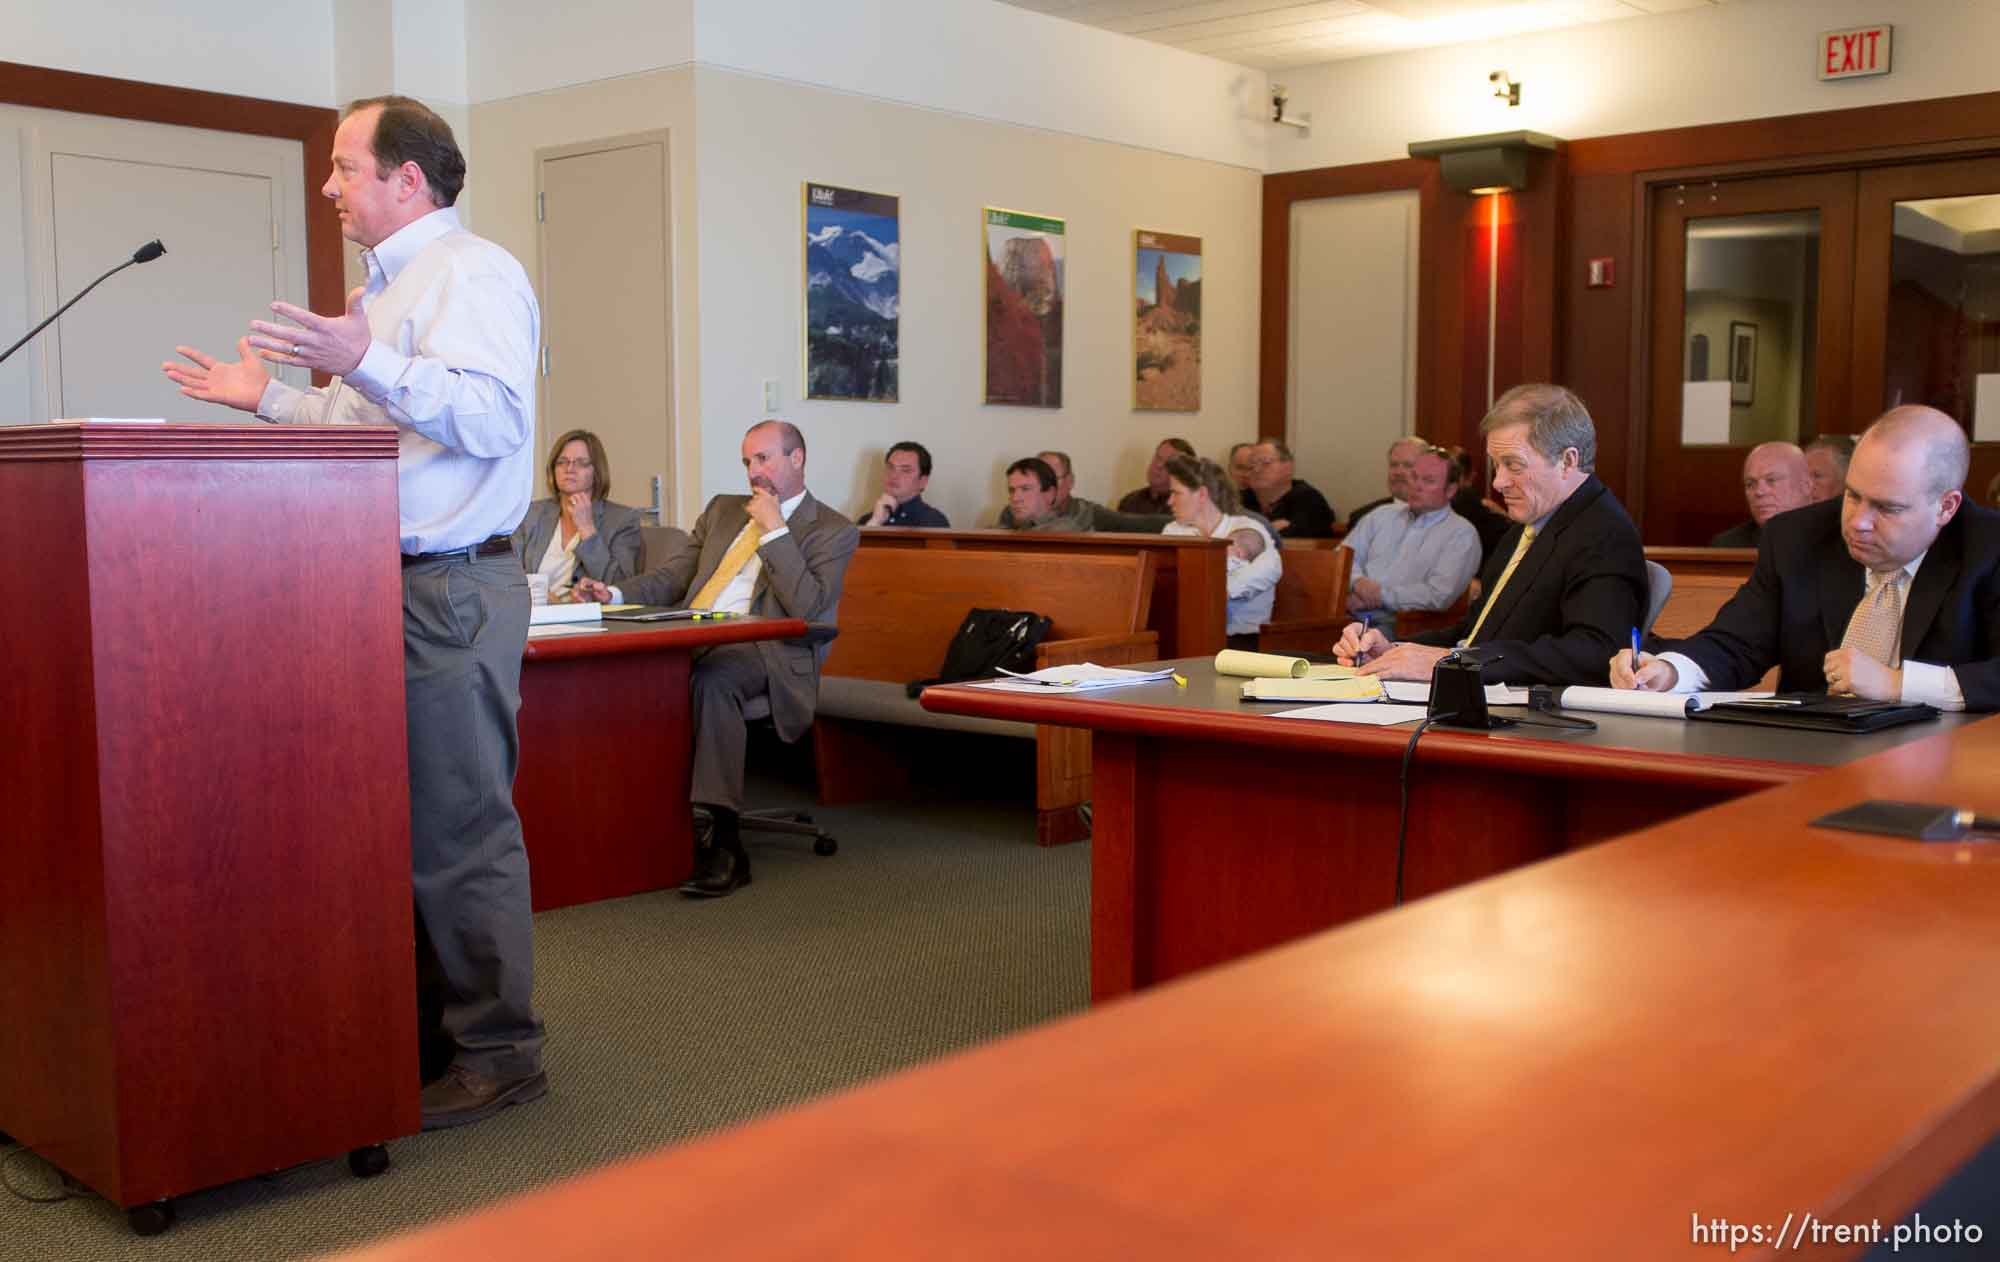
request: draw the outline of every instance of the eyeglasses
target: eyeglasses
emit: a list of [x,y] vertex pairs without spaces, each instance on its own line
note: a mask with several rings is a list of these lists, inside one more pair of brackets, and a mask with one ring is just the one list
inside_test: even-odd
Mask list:
[[592,462],[587,458],[559,458],[553,463],[557,469],[586,470],[593,467]]

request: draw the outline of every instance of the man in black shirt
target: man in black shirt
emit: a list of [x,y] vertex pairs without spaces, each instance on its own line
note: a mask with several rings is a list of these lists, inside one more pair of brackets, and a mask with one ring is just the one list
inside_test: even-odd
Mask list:
[[1251,482],[1259,510],[1282,536],[1288,538],[1332,538],[1335,519],[1332,507],[1320,492],[1304,481],[1295,479],[1293,456],[1286,444],[1274,437],[1260,440],[1251,453]]
[[886,455],[883,490],[874,505],[857,519],[857,526],[902,526],[947,529],[950,524],[945,514],[923,501],[922,496],[932,470],[932,459],[926,448],[915,441],[902,441],[892,446]]
[[1118,502],[1117,511],[1124,514],[1167,515],[1171,512],[1168,504],[1170,481],[1167,471],[1167,462],[1177,455],[1193,458],[1196,454],[1191,444],[1183,438],[1173,437],[1160,441],[1147,470],[1147,485],[1129,492]]

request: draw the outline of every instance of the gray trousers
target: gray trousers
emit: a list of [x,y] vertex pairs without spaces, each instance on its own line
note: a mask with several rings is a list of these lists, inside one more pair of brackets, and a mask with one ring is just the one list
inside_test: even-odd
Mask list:
[[543,1029],[532,1008],[532,931],[528,859],[512,793],[519,752],[516,720],[530,603],[524,570],[511,553],[471,561],[448,559],[407,566],[402,571],[414,895],[419,924],[420,974],[431,970],[444,981],[443,1025],[457,1047],[455,1063],[487,1075],[510,1079],[540,1070]]
[[740,812],[743,808],[743,788],[747,739],[744,706],[751,698],[769,693],[769,679],[761,653],[754,643],[715,646],[703,652],[693,663],[690,682],[693,741],[690,797],[693,802]]

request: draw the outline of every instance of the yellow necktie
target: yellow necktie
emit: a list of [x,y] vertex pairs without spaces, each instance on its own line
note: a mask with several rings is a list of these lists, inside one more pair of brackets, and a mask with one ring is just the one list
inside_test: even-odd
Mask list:
[[764,534],[764,529],[753,518],[746,525],[729,547],[717,568],[690,603],[690,608],[709,609],[742,570],[754,553]]
[[1524,526],[1515,550],[1483,603],[1479,617],[1462,644],[1468,646],[1475,642],[1487,616],[1492,610],[1505,586],[1530,548],[1537,532],[1535,527],[1531,524]]
[[1880,578],[1858,604],[1843,635],[1842,647],[1854,649],[1893,669],[1900,664],[1899,642],[1904,608],[1903,588],[1908,578],[1907,572],[1899,569],[1889,576]]

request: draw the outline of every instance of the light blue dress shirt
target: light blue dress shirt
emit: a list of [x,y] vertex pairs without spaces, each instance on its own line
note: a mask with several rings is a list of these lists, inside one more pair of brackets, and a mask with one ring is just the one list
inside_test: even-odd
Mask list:
[[506,250],[463,229],[455,209],[443,207],[407,225],[362,255],[369,274],[363,304],[373,340],[356,369],[328,386],[303,391],[273,379],[256,409],[264,419],[295,424],[394,424],[400,430],[398,467],[401,549],[406,555],[457,549],[512,532],[524,516],[534,488],[535,360],[539,343],[539,309],[524,269]]
[[[1368,611],[1378,624],[1392,621],[1396,610],[1440,610],[1452,605],[1477,573],[1482,555],[1477,529],[1446,505],[1419,516],[1395,502],[1366,514],[1342,543],[1355,552],[1353,575],[1368,578],[1382,587],[1382,608]],[[1384,627],[1384,632],[1393,638],[1391,627]]]

